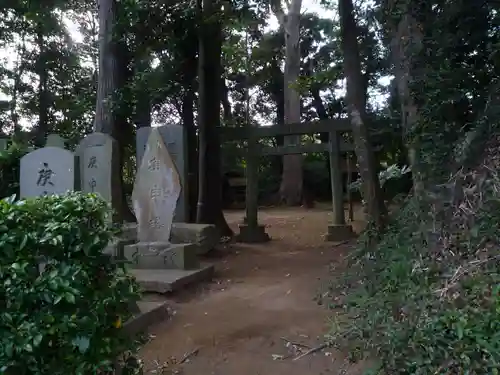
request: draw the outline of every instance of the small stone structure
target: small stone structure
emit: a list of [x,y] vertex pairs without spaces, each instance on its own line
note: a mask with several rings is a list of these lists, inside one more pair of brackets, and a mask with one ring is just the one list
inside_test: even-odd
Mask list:
[[[180,183],[182,187],[175,212],[173,222],[186,222],[188,219],[188,183],[187,148],[185,132],[185,128],[180,125],[163,125],[155,128],[159,133],[178,172]],[[152,127],[143,127],[136,130],[136,157],[138,170],[142,160],[145,151],[149,136],[153,128]]]
[[60,136],[57,134],[49,134],[47,137],[46,142],[46,146],[49,147],[54,147],[65,148],[65,139]]
[[133,206],[137,221],[137,233],[133,234],[133,229],[125,236],[132,238],[136,236],[138,243],[124,246],[124,257],[131,262],[140,283],[144,277],[155,274],[155,278],[141,284],[147,290],[152,288],[156,291],[165,292],[188,283],[211,277],[213,270],[213,266],[200,267],[198,256],[198,245],[191,243],[171,243],[172,222],[182,187],[177,169],[165,145],[158,129],[152,127],[136,177],[132,198]]
[[78,188],[77,177],[77,164],[73,153],[60,147],[49,147],[51,146],[38,149],[27,154],[22,157],[20,163],[20,198],[25,198],[56,194],[65,194]]

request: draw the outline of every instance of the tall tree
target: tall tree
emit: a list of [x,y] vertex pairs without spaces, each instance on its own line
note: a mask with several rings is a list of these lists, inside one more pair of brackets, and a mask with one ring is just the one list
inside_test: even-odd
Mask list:
[[[118,51],[117,44],[114,39],[114,26],[117,20],[116,8],[116,4],[115,0],[98,0],[99,34],[99,64],[96,108],[94,124],[94,131],[108,134],[119,142],[123,142],[123,138],[118,132],[116,107],[117,109],[117,104],[114,100],[119,89],[118,83],[120,71],[120,67],[118,63]],[[114,196],[123,197],[123,183],[121,169],[121,159],[118,162],[120,168],[112,167],[112,187]],[[121,201],[117,199],[115,209],[119,220],[123,219],[125,215],[125,200]],[[117,148],[121,151],[123,150],[123,143]],[[119,152],[118,158],[121,158],[123,153]]]
[[352,126],[356,156],[358,161],[360,174],[362,181],[362,189],[369,220],[373,222],[377,228],[382,228],[386,212],[377,172],[376,162],[370,138],[369,130],[365,122],[366,114],[366,87],[362,73],[358,42],[358,28],[354,16],[354,9],[352,0],[339,0],[339,11],[341,23],[341,43],[344,56],[344,70],[347,83],[347,97],[348,111]]
[[199,55],[199,146],[199,164],[197,222],[216,224],[222,236],[231,236],[232,232],[227,223],[222,211],[222,179],[220,153],[220,142],[217,129],[221,124],[220,113],[221,78],[222,71],[221,64],[222,42],[221,4],[216,0],[203,0],[201,4],[201,15]]
[[[287,14],[285,14],[280,0],[272,0],[271,5],[272,9],[278,19],[285,34],[285,61],[284,84],[284,121],[286,124],[293,123],[299,123],[301,119],[301,107],[299,90],[297,89],[298,79],[300,75],[300,13],[302,4],[302,0],[292,0],[288,4]],[[282,180],[280,188],[280,193],[282,201],[289,205],[300,205],[302,201],[303,179],[303,174],[302,165],[303,159],[301,154],[285,155],[283,158],[283,167]],[[284,140],[285,145],[300,144],[300,136],[287,136]]]

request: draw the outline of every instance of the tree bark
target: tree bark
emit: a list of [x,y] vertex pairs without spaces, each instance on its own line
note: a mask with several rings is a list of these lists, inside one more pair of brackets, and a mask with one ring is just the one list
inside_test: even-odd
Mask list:
[[412,136],[419,121],[419,110],[410,90],[410,82],[414,74],[414,58],[422,48],[423,36],[418,23],[413,14],[413,10],[416,5],[413,1],[387,0],[386,9],[386,14],[400,14],[399,20],[388,19],[388,22],[392,39],[391,42],[391,52],[394,65],[394,72],[401,109],[401,114],[404,144],[406,144],[408,149],[408,159],[412,169],[413,189],[415,196],[422,197],[425,191],[423,172],[420,160],[418,139]]
[[[272,5],[273,10],[284,30],[285,34],[285,51],[286,49],[284,80],[285,116],[284,120],[285,124],[300,122],[300,94],[294,87],[297,83],[300,73],[300,46],[299,41],[300,35],[299,31],[300,27],[300,13],[302,0],[291,0],[288,9],[286,17],[278,0],[275,0]],[[302,161],[302,154],[296,155],[285,155],[283,158],[283,167],[282,180],[280,188],[280,194],[282,201],[288,205],[300,205],[302,202],[303,178]],[[300,136],[287,136],[284,140],[284,145],[300,144]]]
[[362,181],[362,187],[363,197],[366,203],[366,212],[369,220],[379,229],[383,228],[387,211],[384,203],[377,172],[375,156],[373,151],[368,128],[364,121],[366,114],[366,94],[364,90],[364,82],[362,74],[358,43],[357,39],[358,29],[355,20],[352,0],[339,0],[339,10],[341,26],[341,41],[344,57],[344,69],[347,82],[347,96],[348,112],[351,120],[355,150],[359,166],[359,170]]
[[190,32],[186,40],[182,50],[184,63],[183,68],[183,80],[184,94],[182,100],[181,115],[183,125],[185,129],[187,148],[188,146],[188,158],[187,162],[188,166],[188,186],[189,190],[188,194],[189,206],[189,222],[196,222],[196,213],[198,189],[198,150],[194,110],[196,95],[195,90],[196,78],[198,71],[198,61],[197,57],[198,49],[198,38],[196,34]]
[[215,224],[222,236],[232,236],[232,231],[229,227],[222,212],[222,181],[220,157],[220,143],[217,129],[220,125],[220,79],[222,71],[221,64],[222,42],[222,27],[217,9],[218,2],[214,0],[202,0],[202,17],[200,30],[199,71],[199,176],[199,186],[197,212],[197,222]]
[[35,137],[34,142],[36,146],[40,147],[44,146],[46,136],[49,130],[48,111],[49,102],[47,86],[48,82],[47,61],[47,52],[45,46],[43,21],[39,21],[36,28],[36,43],[39,49],[39,55],[37,61],[36,70],[39,77],[38,94],[38,113],[39,117],[37,127],[35,131]]
[[116,140],[118,144],[118,153],[117,158],[118,168],[111,168],[112,172],[112,195],[122,197],[121,201],[116,199],[114,208],[116,212],[118,221],[122,221],[126,218],[130,220],[131,213],[126,202],[123,192],[123,183],[122,172],[124,143],[126,138],[125,129],[119,129],[114,95],[119,88],[120,74],[120,69],[117,43],[113,39],[113,26],[116,21],[116,7],[115,0],[98,0],[99,32],[99,63],[96,108],[94,127],[94,131],[108,134]]

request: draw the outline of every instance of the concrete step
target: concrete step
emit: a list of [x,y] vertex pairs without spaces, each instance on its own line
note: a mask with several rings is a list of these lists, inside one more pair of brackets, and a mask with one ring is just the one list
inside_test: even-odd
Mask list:
[[177,291],[189,285],[209,280],[213,277],[214,271],[214,266],[210,264],[203,264],[197,269],[191,270],[169,269],[131,269],[130,271],[142,288],[144,292],[153,292],[162,294]]

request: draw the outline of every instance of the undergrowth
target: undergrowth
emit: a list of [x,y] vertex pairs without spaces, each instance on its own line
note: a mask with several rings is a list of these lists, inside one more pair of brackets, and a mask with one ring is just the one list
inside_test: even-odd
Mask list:
[[356,252],[350,259],[345,277],[331,288],[331,306],[334,312],[331,340],[340,347],[349,349],[352,362],[368,357],[376,360],[376,365],[370,370],[370,374],[498,374],[500,369],[500,276],[499,272],[500,214],[500,179],[496,172],[498,166],[491,161],[470,173],[461,172],[430,194],[426,202],[409,199],[394,217],[384,236],[375,249],[370,249],[361,242]]

